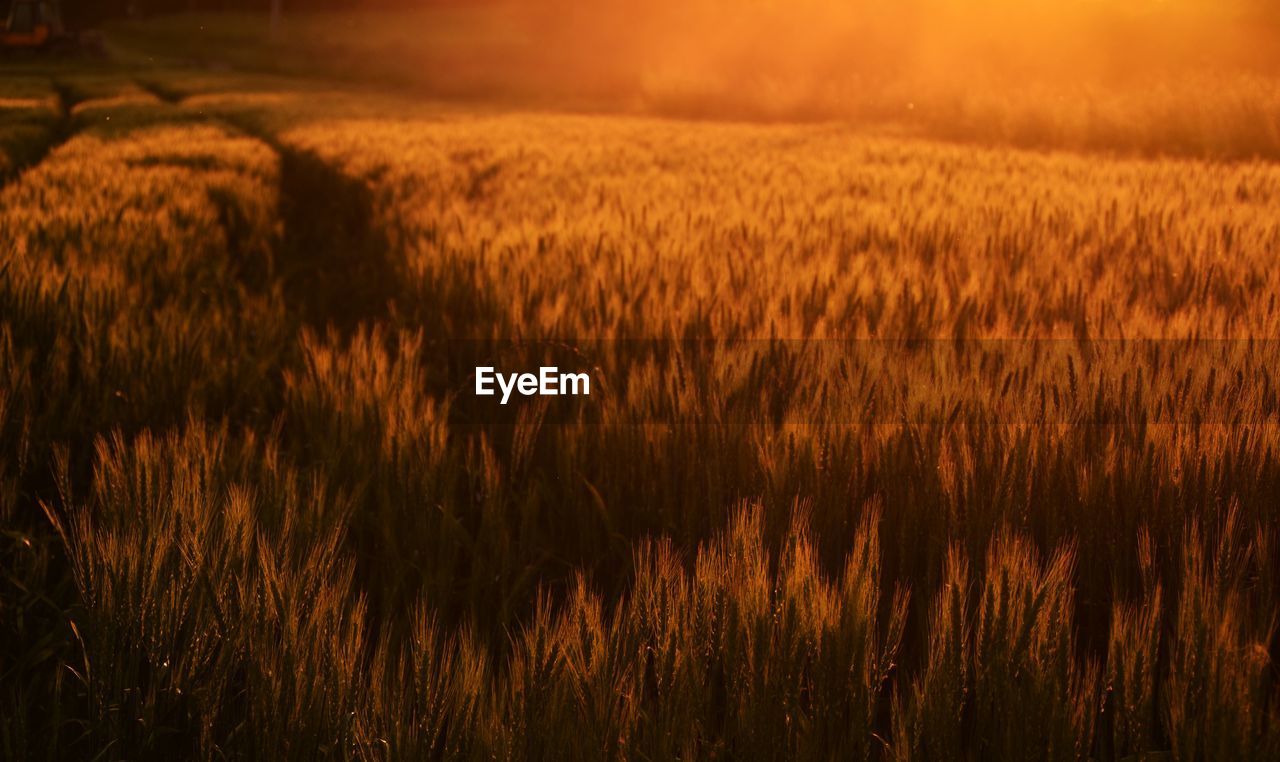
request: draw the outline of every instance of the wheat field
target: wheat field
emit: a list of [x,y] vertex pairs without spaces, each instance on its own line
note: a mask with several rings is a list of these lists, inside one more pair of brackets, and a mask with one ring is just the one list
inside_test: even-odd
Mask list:
[[[1280,170],[1243,125],[1195,134],[1197,142],[1059,126],[1028,150],[1017,134],[923,135],[859,124],[698,121],[437,103],[315,81],[202,71],[68,68],[0,80],[0,756],[11,759],[1274,759],[1280,756],[1279,598],[1280,380],[1272,377],[1280,325]],[[459,346],[483,356],[542,346],[549,341],[587,358],[607,391],[589,416],[530,405],[499,421],[468,400]]]

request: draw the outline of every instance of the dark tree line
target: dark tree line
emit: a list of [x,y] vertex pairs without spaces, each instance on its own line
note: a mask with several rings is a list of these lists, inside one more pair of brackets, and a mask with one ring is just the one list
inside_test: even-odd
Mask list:
[[[96,24],[108,19],[131,15],[152,15],[187,12],[244,11],[269,12],[273,0],[61,0],[63,12],[69,23],[83,26]],[[466,0],[282,0],[285,12],[296,11],[373,8],[415,7],[456,4]],[[8,0],[0,0],[0,5],[6,5]]]
[[[108,18],[132,14],[148,15],[183,12],[236,11],[259,11],[265,13],[271,9],[272,0],[62,0],[64,14],[71,20],[82,23],[96,23]],[[281,0],[285,12],[317,10],[410,7],[441,5],[475,4],[486,0]],[[1240,6],[1253,18],[1280,19],[1280,4],[1274,0],[1238,0]],[[554,5],[624,5],[635,0],[525,0],[528,4]],[[1224,8],[1220,0],[1197,0],[1210,8]],[[919,5],[927,7],[931,0],[902,0],[902,5]],[[721,0],[728,10],[736,4],[753,2],[751,0]],[[867,0],[847,0],[853,6]]]

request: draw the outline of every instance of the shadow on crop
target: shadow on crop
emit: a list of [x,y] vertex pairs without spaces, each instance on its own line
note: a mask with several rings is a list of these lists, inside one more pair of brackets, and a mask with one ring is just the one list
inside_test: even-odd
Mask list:
[[331,326],[347,332],[361,322],[385,317],[399,293],[401,277],[391,258],[391,244],[376,222],[372,193],[363,181],[348,177],[308,152],[281,150],[281,217],[283,228],[276,264],[286,297],[308,325]]

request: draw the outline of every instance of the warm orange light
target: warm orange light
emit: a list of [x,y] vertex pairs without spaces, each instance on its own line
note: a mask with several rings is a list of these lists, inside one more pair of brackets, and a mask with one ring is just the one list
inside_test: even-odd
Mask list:
[[379,65],[400,70],[444,93],[511,95],[550,103],[629,108],[684,115],[792,118],[881,116],[942,119],[964,118],[973,102],[1055,103],[1059,98],[1085,100],[1078,114],[1157,93],[1179,93],[1187,105],[1221,88],[1203,86],[1206,79],[1280,70],[1280,47],[1272,44],[1280,25],[1280,8],[1271,0],[592,0],[492,0],[423,14],[421,26],[405,23],[395,45],[379,46]]

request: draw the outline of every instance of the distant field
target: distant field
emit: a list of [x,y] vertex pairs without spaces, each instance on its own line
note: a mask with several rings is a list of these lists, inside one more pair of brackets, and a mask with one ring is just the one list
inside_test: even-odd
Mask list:
[[173,16],[112,24],[108,29],[109,38],[120,54],[261,72],[332,77],[394,85],[416,85],[452,95],[470,94],[474,98],[524,94],[546,84],[550,72],[540,71],[539,40],[489,11],[461,6],[414,12],[313,13],[286,17],[279,44],[272,42],[266,18],[256,14],[217,14]]
[[[1142,4],[1100,24],[1108,30],[1105,44],[1081,47],[1092,28],[1049,23],[1045,29],[1003,49],[996,40],[1019,22],[1017,12],[1002,13],[941,52],[925,53],[956,28],[976,23],[937,18],[918,24],[923,40],[876,45],[878,29],[869,28],[866,45],[844,45],[840,32],[857,35],[834,21],[831,29],[798,27],[782,5],[758,4],[756,13],[708,23],[709,28],[630,24],[606,15],[620,1],[588,11],[532,13],[501,2],[450,5],[414,12],[309,13],[287,16],[278,38],[272,40],[266,18],[252,14],[181,15],[112,24],[107,33],[118,54],[144,63],[159,60],[212,68],[331,78],[470,102],[531,107],[759,121],[850,121],[928,137],[1026,147],[1238,159],[1280,157],[1280,62],[1274,54],[1274,21],[1244,18],[1222,29],[1189,13],[1165,36],[1142,16]],[[1214,38],[1213,46],[1185,49],[1188,39]],[[798,0],[820,7],[826,0]]]
[[[1270,80],[1241,80],[1177,124],[1147,118],[1166,95],[1124,103],[1113,135],[1088,120],[1042,142],[1098,151],[1018,150],[1005,133],[981,131],[982,146],[842,121],[770,124],[573,113],[368,92],[352,82],[290,78],[292,46],[258,72],[124,65],[0,79],[0,338],[0,755],[6,758],[1043,759],[1274,759],[1280,752],[1276,683],[1280,405],[1269,353],[1279,332],[1280,168],[1261,157],[1280,149]],[[509,426],[478,419],[443,366],[456,339],[494,351],[509,340],[742,340],[749,360],[732,368],[622,342],[609,344],[598,369],[617,386],[597,422],[554,420],[530,406]],[[833,379],[796,348],[813,339],[1060,340],[1072,364],[984,365],[952,373],[931,354],[881,380]],[[1092,341],[1161,340],[1172,356],[1142,374],[1088,359]],[[229,20],[206,43],[236,66],[258,68],[265,49]],[[1050,418],[1006,417],[997,404],[1009,395],[1041,400]],[[1226,339],[1221,355],[1179,354],[1177,340]],[[140,50],[163,25],[120,28]],[[959,413],[938,422],[912,417],[916,403]],[[1099,411],[1120,411],[1123,423],[1095,424]]]

